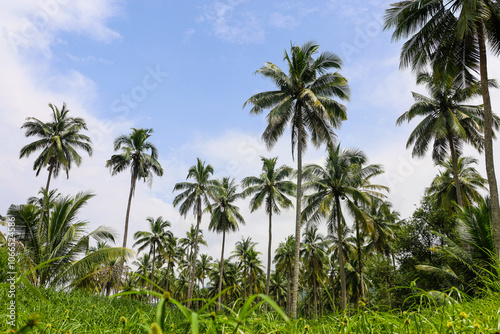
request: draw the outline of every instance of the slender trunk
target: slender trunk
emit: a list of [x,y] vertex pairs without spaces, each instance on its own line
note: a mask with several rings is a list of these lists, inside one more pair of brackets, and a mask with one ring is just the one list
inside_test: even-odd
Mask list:
[[314,313],[316,318],[318,318],[318,312],[317,308],[318,304],[317,297],[317,283],[315,275],[313,273],[314,278],[313,281],[313,285],[314,303]]
[[[297,188],[296,211],[296,218],[295,241],[294,261],[293,284],[292,311],[291,311],[293,320],[297,318],[298,290],[300,256],[300,244],[301,222],[301,212],[302,190],[302,139],[303,135],[302,122],[301,115],[299,115],[298,127],[297,144]],[[300,109],[300,105],[298,108]]]
[[246,303],[247,295],[247,289],[246,278],[247,276],[246,269],[244,269],[243,278],[243,283],[244,299]]
[[49,173],[45,189],[46,195],[47,196],[42,195],[42,205],[40,218],[37,231],[38,240],[41,240],[41,234],[43,230],[42,226],[45,213],[45,211],[49,211],[49,203],[47,203],[49,198],[49,189],[52,173],[53,175],[53,170],[55,163],[56,162],[51,160],[50,166],[49,169]]
[[360,279],[360,295],[362,300],[365,300],[363,269],[362,259],[361,240],[359,225],[359,223],[358,219],[355,219],[356,225],[356,240],[357,244],[358,260],[358,264]]
[[166,284],[166,291],[169,291],[169,282],[171,267],[171,261],[172,263],[171,255],[169,255],[167,269],[166,277],[167,275]]
[[[136,180],[137,180],[136,173],[132,171],[131,178],[131,184],[128,201],[125,222],[123,241],[122,247],[125,249],[127,244],[128,232],[129,219],[130,215],[131,203],[135,188]],[[123,256],[121,259],[120,267],[120,271],[118,279],[117,292],[120,291],[121,283],[124,267],[125,258]]]
[[493,132],[492,125],[492,110],[490,96],[488,86],[487,59],[484,33],[482,24],[478,24],[477,28],[478,36],[480,60],[480,66],[481,88],[483,98],[484,114],[484,140],[485,154],[486,170],[489,187],[491,201],[492,223],[494,238],[494,242],[496,247],[497,255],[500,254],[500,206],[499,202],[497,182],[495,174],[492,136]]
[[340,202],[338,197],[334,200],[336,201],[337,221],[338,249],[338,257],[340,269],[341,287],[341,311],[345,310],[347,302],[346,291],[346,281],[344,263],[342,247],[343,240],[342,238],[341,219],[341,215]]
[[198,250],[199,227],[201,223],[202,214],[201,207],[201,198],[199,195],[197,199],[198,203],[197,202],[198,207],[197,222],[195,234],[194,255],[192,260],[192,264],[191,269],[192,269],[191,276],[188,288],[188,295],[187,299],[188,299],[187,305],[188,309],[191,305],[191,300],[193,296],[193,294],[195,278],[196,262]]
[[45,189],[48,195],[50,183],[52,174],[53,174],[53,170],[55,163],[53,160],[50,165],[48,178],[47,181]]
[[[155,245],[153,242],[152,249],[152,253],[153,257],[152,262],[152,269],[150,277],[151,283],[151,291],[153,291],[154,287],[153,283],[154,275],[155,257]],[[152,304],[152,299],[153,295],[151,293],[149,297],[150,304],[151,302]]]
[[267,272],[266,291],[266,295],[270,296],[269,295],[270,280],[271,262],[271,258],[272,238],[272,210],[271,203],[269,203],[270,212],[269,213],[269,230],[268,251],[268,257]]
[[290,317],[291,311],[291,305],[292,301],[291,296],[291,277],[289,269],[287,272],[287,313]]
[[222,287],[223,278],[224,262],[224,258],[225,238],[225,230],[223,230],[223,237],[222,244],[221,257],[220,268],[219,287],[218,291],[219,295],[218,300],[217,310],[220,310],[222,302],[221,301],[222,295],[221,297]]
[[458,166],[457,168],[458,159],[455,147],[453,142],[453,138],[449,134],[448,139],[448,140],[450,148],[452,164],[455,186],[456,191],[457,203],[460,207],[464,207],[462,196],[461,186],[459,177],[458,172]]

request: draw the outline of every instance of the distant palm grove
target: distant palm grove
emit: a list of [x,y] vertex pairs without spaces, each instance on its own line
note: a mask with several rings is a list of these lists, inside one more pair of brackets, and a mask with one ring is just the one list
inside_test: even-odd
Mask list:
[[[498,86],[487,74],[487,55],[497,56],[500,50],[500,4],[496,1],[434,1],[412,0],[393,3],[385,12],[385,29],[393,32],[393,39],[405,41],[401,51],[401,68],[411,68],[417,83],[426,89],[426,94],[412,93],[415,101],[394,120],[399,127],[409,122],[413,129],[405,145],[415,158],[430,155],[436,166],[436,174],[411,217],[401,217],[390,201],[390,189],[379,181],[385,167],[377,162],[369,162],[369,152],[341,145],[336,132],[349,115],[344,103],[352,99],[348,79],[342,75],[342,59],[314,43],[294,44],[284,52],[283,65],[267,62],[255,72],[274,85],[273,90],[256,93],[241,103],[250,114],[264,115],[266,122],[261,138],[270,150],[278,141],[291,140],[290,153],[297,165],[286,166],[275,156],[261,156],[261,169],[239,180],[230,175],[215,179],[211,162],[194,157],[191,166],[173,188],[163,190],[174,193],[173,205],[183,217],[194,217],[196,223],[190,226],[186,223],[184,235],[173,235],[171,222],[160,216],[143,218],[141,230],[133,231],[129,229],[136,188],[170,172],[161,166],[153,129],[134,128],[114,140],[114,150],[102,164],[113,175],[124,173],[130,176],[128,201],[120,204],[124,213],[123,234],[118,235],[104,225],[91,231],[79,211],[96,195],[83,189],[78,194],[61,194],[51,186],[51,180],[63,173],[68,179],[73,168],[92,155],[92,142],[86,134],[87,124],[63,103],[61,108],[49,103],[51,117],[46,120],[30,117],[20,125],[32,142],[21,148],[19,157],[32,159],[36,176],[47,178],[46,186],[31,193],[25,204],[12,204],[1,217],[3,226],[15,221],[16,239],[14,244],[9,242],[8,234],[0,232],[0,282],[6,283],[10,251],[15,249],[19,286],[36,290],[46,288],[71,290],[80,289],[102,296],[128,292],[121,297],[157,303],[158,295],[133,293],[143,291],[167,292],[188,308],[199,309],[214,297],[213,311],[225,312],[224,305],[241,305],[254,294],[267,294],[291,317],[315,318],[363,306],[386,309],[402,308],[417,290],[444,291],[453,287],[474,298],[484,292],[488,282],[500,280],[500,208],[493,152],[493,140],[500,123],[491,106],[490,91]],[[284,211],[295,212],[295,220],[289,224],[289,236],[273,248],[273,220]],[[226,236],[246,224],[266,231],[267,241],[244,236],[235,245],[226,243]],[[220,235],[221,253],[215,258],[203,252],[208,232]],[[324,158],[318,163],[303,161],[304,153],[311,144],[324,150]],[[240,213],[241,203],[266,214],[266,221],[257,221]],[[486,176],[476,170],[478,159],[463,155],[467,145],[485,159]],[[256,250],[257,242],[266,245],[264,254]],[[481,105],[471,102],[482,97]],[[291,138],[282,138],[286,132]]]

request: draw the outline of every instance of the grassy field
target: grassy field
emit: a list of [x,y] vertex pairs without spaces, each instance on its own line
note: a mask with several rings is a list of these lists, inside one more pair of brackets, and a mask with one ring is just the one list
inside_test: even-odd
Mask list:
[[[76,291],[70,293],[49,291],[42,291],[48,302],[33,296],[28,292],[19,290],[16,299],[18,320],[20,325],[27,324],[31,315],[39,314],[39,321],[32,329],[34,333],[191,333],[285,333],[449,333],[500,333],[500,294],[491,294],[480,300],[465,300],[455,301],[459,293],[451,294],[453,298],[448,297],[440,298],[441,302],[430,307],[436,300],[429,295],[424,295],[413,308],[406,311],[379,312],[364,308],[351,310],[347,313],[327,316],[317,320],[288,320],[275,311],[264,312],[262,306],[258,307],[249,303],[237,309],[226,308],[224,312],[214,313],[209,307],[197,312],[186,309],[175,301],[162,299],[157,306],[124,298],[111,298],[99,297]],[[0,291],[0,316],[2,320],[0,327],[0,333],[10,333],[6,318],[8,304],[7,291],[3,287]]]

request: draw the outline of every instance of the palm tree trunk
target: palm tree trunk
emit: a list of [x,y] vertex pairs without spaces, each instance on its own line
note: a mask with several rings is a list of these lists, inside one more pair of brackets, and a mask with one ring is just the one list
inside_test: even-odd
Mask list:
[[[42,208],[40,218],[38,225],[37,235],[38,239],[39,240],[40,240],[42,231],[43,231],[42,226],[45,213],[45,211],[48,211],[48,204],[47,202],[49,198],[49,189],[52,173],[53,175],[53,170],[55,163],[56,162],[51,160],[50,166],[49,169],[49,173],[45,189],[46,194],[46,198],[42,198]],[[42,196],[44,196],[43,194],[42,192]]]
[[343,241],[342,236],[341,215],[340,202],[338,196],[335,200],[336,204],[337,218],[337,227],[338,243],[337,247],[339,264],[340,268],[341,288],[341,311],[344,311],[347,303],[346,290],[346,281],[344,263],[342,245]]
[[166,277],[167,275],[166,284],[166,291],[169,291],[169,282],[171,267],[171,255],[169,254],[167,269]]
[[222,295],[221,297],[222,287],[223,278],[224,262],[224,258],[225,238],[225,230],[223,230],[223,237],[222,244],[221,257],[220,270],[219,287],[218,291],[219,295],[218,300],[217,310],[220,310],[222,302],[221,301]]
[[356,225],[356,240],[357,244],[358,260],[358,264],[360,279],[360,291],[361,299],[364,300],[365,298],[364,285],[363,268],[362,259],[361,240],[360,236],[359,223],[358,219],[355,219]]
[[45,189],[48,195],[50,183],[52,174],[53,174],[53,170],[55,163],[52,161],[50,165],[48,178],[47,181]]
[[495,173],[492,135],[493,131],[492,126],[492,110],[490,96],[488,86],[487,59],[486,52],[485,39],[482,22],[477,27],[479,47],[480,65],[481,89],[483,98],[484,114],[484,138],[485,154],[486,170],[489,187],[491,201],[492,223],[494,238],[494,242],[496,247],[497,255],[500,254],[500,206],[499,202],[497,182]]
[[[152,263],[152,269],[150,277],[151,283],[151,291],[153,291],[154,287],[153,282],[154,274],[155,256],[155,245],[153,242],[152,249],[153,256]],[[151,302],[152,304],[152,299],[153,295],[151,293],[149,297],[150,304]]]
[[299,269],[300,259],[300,244],[301,222],[301,211],[302,189],[302,119],[299,113],[297,144],[297,187],[296,210],[296,219],[295,240],[294,261],[293,284],[293,290],[292,309],[291,311],[293,320],[297,318],[298,289],[299,274],[300,268]]
[[313,274],[314,279],[313,280],[313,284],[314,302],[314,313],[316,318],[318,318],[318,308],[317,291],[317,281],[315,275]]
[[291,311],[291,306],[292,302],[291,295],[291,277],[290,272],[291,271],[287,270],[287,313],[290,317]]
[[[136,174],[137,173],[133,172],[131,174],[131,186],[130,188],[128,201],[126,214],[125,221],[124,234],[123,239],[123,243],[122,247],[126,249],[128,235],[128,231],[129,219],[130,215],[131,203],[135,188],[135,184],[137,179]],[[123,257],[122,257],[120,265],[120,273],[118,279],[117,292],[120,290],[122,277],[123,274],[125,258]]]
[[271,203],[269,203],[270,212],[269,213],[269,230],[268,251],[268,257],[267,272],[266,291],[266,295],[270,296],[269,295],[270,280],[271,262],[271,258],[272,238],[272,210]]
[[192,269],[191,276],[188,288],[188,294],[187,298],[188,300],[187,307],[189,308],[191,305],[191,300],[193,296],[193,294],[195,278],[196,262],[198,250],[199,227],[201,223],[202,212],[201,211],[201,198],[199,195],[197,199],[198,203],[197,202],[198,207],[197,222],[195,235],[194,254],[192,261]]
[[453,141],[453,138],[449,134],[448,139],[448,140],[450,148],[452,163],[455,185],[456,192],[457,202],[460,207],[464,207],[463,203],[461,187],[460,181],[458,173],[457,162],[458,164],[458,159],[457,155]]

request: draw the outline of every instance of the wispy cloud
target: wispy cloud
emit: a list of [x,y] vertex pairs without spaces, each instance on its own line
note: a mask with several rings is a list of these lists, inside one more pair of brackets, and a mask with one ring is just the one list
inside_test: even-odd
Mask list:
[[61,1],[35,1],[11,2],[4,4],[0,17],[0,29],[12,48],[16,50],[21,49],[32,49],[40,52],[47,57],[51,57],[51,45],[62,42],[57,35],[61,32],[70,32],[85,35],[99,41],[108,42],[120,37],[118,33],[107,26],[107,20],[119,14],[120,12],[118,1],[114,0],[101,1],[97,0],[76,0],[71,2]]
[[75,62],[80,63],[86,64],[91,63],[96,63],[109,64],[113,64],[113,62],[107,59],[99,57],[91,56],[91,55],[83,57],[76,56],[69,53],[67,55],[69,59]]
[[278,12],[271,14],[269,18],[269,24],[272,26],[283,29],[288,29],[292,30],[300,25],[300,24],[299,20],[295,17],[291,15],[285,15],[279,12]]
[[232,43],[247,44],[262,43],[265,39],[265,30],[259,16],[249,10],[240,7],[245,1],[229,1],[221,2],[217,1],[211,5],[204,8],[204,12],[200,21],[204,21],[211,25],[211,30],[217,37]]

